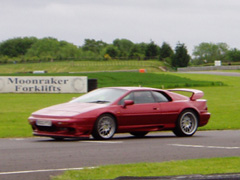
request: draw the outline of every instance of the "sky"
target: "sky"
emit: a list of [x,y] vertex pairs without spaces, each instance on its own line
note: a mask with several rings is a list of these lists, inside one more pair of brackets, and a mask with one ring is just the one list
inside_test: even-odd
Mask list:
[[177,43],[184,43],[188,49],[190,55],[196,45],[197,47],[201,42],[216,43],[224,42],[228,44],[230,48],[235,48],[240,49],[240,42],[238,39],[240,31],[240,0],[0,0],[0,42],[17,37],[29,37],[33,36],[39,38],[52,37],[72,43],[78,46],[82,46],[85,39],[90,39],[101,40],[110,44],[116,39],[127,39],[135,43],[142,43],[140,42],[150,43],[151,41],[160,46],[165,42],[169,43],[173,49],[176,47]]

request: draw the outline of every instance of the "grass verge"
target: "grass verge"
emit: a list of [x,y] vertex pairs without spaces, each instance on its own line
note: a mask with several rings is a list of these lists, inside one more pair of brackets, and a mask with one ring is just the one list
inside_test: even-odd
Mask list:
[[113,179],[122,176],[135,176],[139,177],[160,176],[169,176],[182,175],[203,174],[201,175],[209,174],[232,173],[240,173],[240,157],[227,157],[225,158],[196,159],[192,160],[173,161],[158,163],[140,163],[134,164],[116,165],[112,165],[102,166],[91,169],[85,169],[78,171],[66,171],[63,175],[54,177],[53,176],[52,180],[74,180],[89,179],[93,180],[98,179]]
[[98,73],[57,73],[35,74],[28,73],[12,74],[0,74],[0,76],[86,76],[90,79],[97,79],[98,81],[98,86],[100,87],[123,86],[141,86],[145,87],[166,88],[189,87],[193,87],[200,86],[200,87],[207,86],[223,86],[224,84],[220,81],[200,80],[196,80],[189,78],[184,77],[180,77],[175,74],[163,73],[148,73],[128,72],[102,72]]
[[75,96],[75,97],[80,95],[78,94],[0,94],[0,120],[1,124],[0,129],[0,138],[13,137],[27,137],[32,136],[32,131],[30,126],[29,125],[27,120],[31,113],[41,108],[69,101],[70,100]]

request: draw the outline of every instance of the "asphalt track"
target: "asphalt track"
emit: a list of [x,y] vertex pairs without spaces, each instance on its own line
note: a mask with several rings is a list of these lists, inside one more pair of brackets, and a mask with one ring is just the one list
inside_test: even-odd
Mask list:
[[[199,131],[192,137],[182,138],[176,137],[170,132],[151,133],[144,138],[135,138],[127,134],[116,135],[112,140],[104,141],[96,141],[92,139],[76,140],[54,141],[48,138],[27,138],[5,139],[0,139],[0,180],[45,180],[49,179],[50,175],[57,175],[68,169],[80,169],[84,167],[95,167],[100,165],[113,164],[119,164],[145,162],[160,162],[174,160],[180,160],[202,158],[240,156],[240,130],[230,130],[226,131]],[[238,177],[240,180],[240,173]]]
[[236,72],[228,72],[214,71],[187,71],[185,72],[178,72],[176,73],[181,73],[196,74],[206,74],[213,75],[228,76],[234,76],[239,77],[240,75],[240,73]]

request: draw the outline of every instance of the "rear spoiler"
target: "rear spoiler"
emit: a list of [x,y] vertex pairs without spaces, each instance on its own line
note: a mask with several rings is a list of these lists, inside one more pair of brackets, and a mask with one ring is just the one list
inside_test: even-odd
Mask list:
[[202,91],[194,89],[187,89],[182,88],[178,89],[168,89],[168,91],[177,91],[188,92],[192,93],[191,98],[190,96],[190,100],[194,101],[203,97],[204,95],[204,93]]

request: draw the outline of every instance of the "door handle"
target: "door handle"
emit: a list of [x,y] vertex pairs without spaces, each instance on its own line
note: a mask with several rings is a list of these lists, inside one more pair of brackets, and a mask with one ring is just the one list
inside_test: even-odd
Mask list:
[[155,107],[154,106],[153,110],[159,110],[159,108]]

